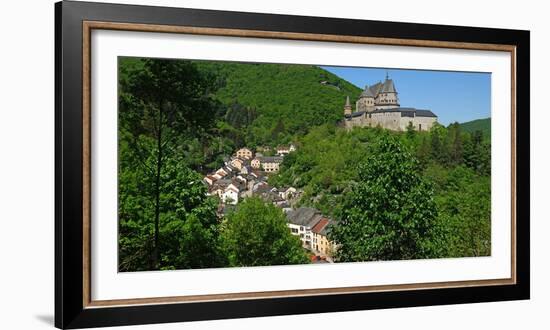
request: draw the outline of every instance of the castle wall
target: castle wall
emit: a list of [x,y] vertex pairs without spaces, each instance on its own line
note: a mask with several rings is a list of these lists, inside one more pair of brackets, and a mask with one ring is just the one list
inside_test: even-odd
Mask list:
[[389,112],[387,113],[366,113],[361,116],[351,118],[344,121],[346,129],[350,129],[354,127],[375,127],[379,126],[383,128],[398,131],[406,131],[410,121],[416,130],[429,131],[437,120],[437,117],[401,117],[401,112]]
[[399,112],[388,112],[386,113],[375,113],[371,114],[370,122],[372,127],[375,127],[379,125],[383,128],[394,130],[400,130],[401,121],[401,117]]
[[436,117],[416,117],[412,118],[408,117],[403,117],[401,118],[400,129],[402,131],[406,131],[410,121],[412,123],[415,130],[429,131],[433,126],[436,121]]
[[350,129],[354,127],[361,127],[368,126],[368,125],[365,114],[361,115],[363,116],[354,117],[350,119],[346,119],[344,122],[347,129]]
[[413,123],[413,124],[417,130],[421,124],[421,130],[424,131],[429,131],[434,125],[437,121],[437,117],[416,117],[414,122]]

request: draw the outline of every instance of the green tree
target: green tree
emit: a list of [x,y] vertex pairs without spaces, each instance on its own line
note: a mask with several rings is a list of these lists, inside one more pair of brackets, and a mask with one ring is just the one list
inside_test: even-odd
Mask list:
[[229,266],[254,266],[277,265],[308,263],[308,259],[299,239],[291,234],[286,224],[286,219],[283,212],[271,204],[267,204],[258,198],[247,198],[238,204],[236,211],[229,214],[222,230],[222,238],[224,250],[229,260]]
[[141,177],[141,172],[125,170],[121,172],[119,190],[120,201],[119,206],[119,271],[130,271],[160,269],[175,269],[217,267],[225,264],[223,256],[220,252],[218,243],[219,233],[219,227],[216,212],[218,203],[216,199],[206,196],[206,187],[201,181],[201,176],[197,173],[185,166],[181,159],[170,158],[166,161],[161,182],[159,229],[159,261],[156,268],[152,268],[151,261],[153,250],[155,228],[151,221],[147,221],[152,215],[155,209],[154,201],[149,194],[144,193],[154,178]]
[[440,181],[441,190],[436,199],[441,219],[448,233],[448,248],[449,256],[456,257],[470,257],[490,255],[490,227],[491,222],[490,183],[490,177],[480,177],[471,169],[464,166],[458,166],[446,173]]
[[438,254],[439,239],[435,224],[437,216],[436,204],[433,199],[433,191],[430,185],[422,178],[417,161],[395,137],[385,135],[373,148],[372,154],[360,167],[359,181],[344,198],[340,223],[330,233],[331,237],[338,245],[336,255],[337,261],[358,261],[410,259],[434,257]]
[[445,144],[446,136],[446,131],[444,127],[436,123],[430,131],[431,143],[430,149],[431,151],[431,156],[433,160],[443,165],[448,164],[448,151]]
[[166,165],[172,156],[189,152],[186,146],[193,146],[195,155],[197,149],[193,143],[186,143],[195,138],[203,138],[204,132],[214,127],[213,112],[218,111],[216,103],[209,97],[216,87],[211,76],[202,74],[192,62],[160,59],[145,59],[133,64],[140,69],[134,70],[122,71],[123,75],[120,80],[119,117],[119,134],[124,141],[125,148],[121,148],[120,158],[128,161],[118,168],[120,172],[132,171],[132,167],[139,165],[142,169],[140,174],[133,177],[143,183],[137,193],[145,193],[148,199],[147,206],[152,206],[154,210],[141,213],[151,218],[150,222],[153,226],[153,238],[149,269],[157,269],[161,266],[160,253],[160,220],[163,211],[161,205],[162,194],[171,193],[163,190],[164,185],[163,178],[166,171]]
[[410,121],[407,126],[406,129],[406,135],[409,140],[414,140],[416,136],[416,130],[412,122],[413,121]]
[[483,132],[478,130],[473,132],[470,138],[465,145],[464,152],[464,157],[465,163],[468,167],[472,168],[475,172],[481,175],[490,175],[491,171],[490,142],[485,141],[483,137]]
[[463,144],[461,128],[459,123],[455,122],[449,126],[448,131],[449,140],[450,142],[448,147],[449,149],[449,160],[451,165],[460,165],[463,161]]
[[273,129],[272,129],[271,133],[272,139],[277,142],[281,134],[284,134],[285,130],[285,126],[281,118],[277,121],[277,123]]

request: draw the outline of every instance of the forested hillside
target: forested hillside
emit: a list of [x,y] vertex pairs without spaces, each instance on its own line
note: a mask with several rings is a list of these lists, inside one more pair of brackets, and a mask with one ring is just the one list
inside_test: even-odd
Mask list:
[[[226,118],[228,124],[235,128],[241,128],[248,125],[247,129],[246,143],[250,146],[265,144],[274,146],[278,143],[289,142],[291,136],[296,134],[301,135],[307,132],[312,127],[323,124],[335,124],[342,118],[343,106],[347,95],[353,100],[360,94],[361,90],[355,86],[327,71],[315,66],[308,65],[274,64],[258,64],[223,62],[197,62],[199,68],[219,76],[221,88],[216,92],[215,97],[230,108]],[[253,114],[251,119],[250,111],[239,109],[241,107],[252,110]]]
[[[423,247],[431,252],[416,257],[449,257],[490,255],[490,144],[479,130],[471,134],[462,130],[460,125],[456,123],[445,127],[437,125],[429,132],[419,132],[412,130],[405,132],[394,132],[378,128],[356,128],[350,131],[329,125],[315,127],[311,132],[297,140],[297,152],[286,157],[278,174],[269,178],[272,186],[294,186],[304,191],[299,205],[316,208],[336,219],[346,219],[351,214],[372,214],[382,218],[380,225],[388,230],[389,223],[384,223],[384,219],[403,216],[403,211],[409,208],[422,210],[425,206],[418,206],[418,198],[404,198],[408,192],[401,188],[393,197],[390,191],[406,182],[404,178],[409,175],[419,176],[411,181],[421,180],[428,185],[435,211],[432,227],[438,232]],[[388,260],[396,257],[383,253],[376,254],[368,253],[355,256],[356,260]],[[359,228],[378,226],[371,218],[360,226],[361,219],[355,219],[357,228],[348,233],[360,233]],[[380,151],[379,144],[395,146],[388,151]],[[362,185],[368,186],[359,193],[353,191]],[[372,179],[366,180],[364,173],[370,172]],[[411,163],[407,168],[402,167],[407,160]],[[352,261],[353,257],[346,256],[342,259]],[[354,239],[349,239],[345,242],[351,245]],[[409,155],[406,161],[402,160],[404,154]],[[389,181],[380,184],[386,177]],[[363,233],[368,237],[374,234]]]
[[[264,64],[202,61],[191,61],[202,74],[209,76],[218,88],[212,96],[224,106],[225,110],[219,118],[219,128],[222,133],[230,137],[237,144],[235,148],[244,145],[251,147],[259,145],[275,145],[290,142],[293,135],[304,135],[312,127],[324,124],[335,124],[342,118],[343,108],[346,96],[350,96],[352,100],[357,98],[361,91],[358,87],[317,66],[285,64]],[[125,79],[128,73],[140,69],[143,64],[138,58],[120,58],[121,79]]]
[[461,126],[464,131],[472,133],[476,131],[481,131],[485,137],[485,138],[489,139],[491,134],[491,118],[486,118],[484,119],[479,119],[467,122],[462,123],[460,124]]

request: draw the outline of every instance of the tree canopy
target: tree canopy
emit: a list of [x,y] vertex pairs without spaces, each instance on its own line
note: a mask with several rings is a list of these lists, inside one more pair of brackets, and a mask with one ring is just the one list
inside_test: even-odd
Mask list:
[[304,249],[302,248],[300,239],[292,235],[286,225],[286,218],[282,210],[271,204],[267,204],[259,198],[247,198],[237,205],[236,211],[228,215],[222,233],[223,246],[229,261],[229,266],[258,266],[308,263],[308,259]]
[[[197,165],[187,161],[190,149],[194,147],[194,142],[208,139],[208,131],[214,127],[215,122],[213,114],[216,110],[216,103],[210,96],[216,87],[211,78],[198,70],[195,65],[187,61],[155,59],[129,60],[132,65],[121,71],[119,107],[119,204],[119,218],[121,250],[130,252],[121,254],[120,267],[138,269],[161,269],[166,263],[167,257],[171,266],[188,263],[182,259],[181,253],[172,251],[174,246],[182,243],[167,244],[170,237],[161,237],[163,228],[197,230],[197,222],[192,226],[186,223],[188,214],[200,213],[205,237],[213,233],[208,232],[213,212],[205,209],[206,192],[197,174],[189,171],[188,166]],[[214,203],[207,203],[211,209],[216,207]]]
[[433,189],[420,173],[418,163],[411,153],[395,138],[386,135],[374,147],[374,151],[359,168],[359,180],[344,197],[341,220],[331,232],[331,236],[338,245],[337,260],[344,261],[394,260],[425,258],[435,255],[431,245],[437,239],[433,229],[438,214],[433,196]]

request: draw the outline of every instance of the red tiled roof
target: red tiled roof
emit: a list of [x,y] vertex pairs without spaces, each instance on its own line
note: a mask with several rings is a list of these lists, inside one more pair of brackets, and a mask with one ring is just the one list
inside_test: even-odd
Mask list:
[[323,230],[324,227],[328,225],[329,221],[327,218],[321,218],[321,220],[316,224],[312,227],[311,231],[318,234],[319,233]]

